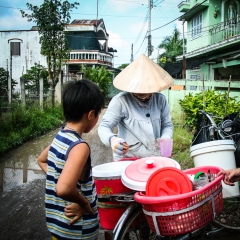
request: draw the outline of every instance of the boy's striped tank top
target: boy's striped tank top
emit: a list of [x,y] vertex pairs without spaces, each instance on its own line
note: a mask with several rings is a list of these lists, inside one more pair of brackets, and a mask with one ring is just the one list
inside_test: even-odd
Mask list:
[[88,175],[88,179],[85,181],[78,181],[77,187],[80,194],[87,198],[91,206],[95,213],[94,215],[90,214],[86,214],[75,223],[71,225],[67,225],[71,219],[65,216],[64,211],[64,207],[71,202],[67,202],[57,196],[55,189],[57,182],[63,168],[69,152],[75,144],[86,144],[76,132],[62,129],[58,133],[54,139],[51,145],[48,155],[48,163],[46,185],[45,199],[45,203],[46,217],[47,227],[51,234],[58,239],[77,239],[94,240],[98,238],[99,221],[98,217],[97,202],[97,195],[95,186],[94,181],[92,177],[91,162],[90,155],[87,161],[90,171]]

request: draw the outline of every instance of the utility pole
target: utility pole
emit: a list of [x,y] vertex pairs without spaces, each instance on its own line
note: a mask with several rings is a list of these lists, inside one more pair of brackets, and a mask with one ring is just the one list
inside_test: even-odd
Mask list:
[[98,1],[100,0],[97,0],[97,16],[96,20],[98,20]]
[[153,6],[153,4],[152,0],[148,0],[148,57],[151,56],[152,52],[153,52],[152,50],[151,35],[151,10]]
[[133,43],[131,46],[131,57],[130,61],[133,62]]
[[12,52],[11,50],[10,59],[10,69],[8,77],[8,96],[9,104],[13,103],[12,102]]
[[[186,79],[186,65],[185,50],[185,41],[184,28],[185,20],[183,20],[183,79]],[[185,89],[186,87],[186,82],[185,84]]]

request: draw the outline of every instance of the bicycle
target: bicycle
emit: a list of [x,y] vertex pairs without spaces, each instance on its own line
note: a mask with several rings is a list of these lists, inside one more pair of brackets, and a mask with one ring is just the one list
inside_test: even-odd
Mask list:
[[[197,131],[192,141],[192,145],[194,145],[205,142],[217,140],[222,140],[229,139],[233,140],[236,150],[234,153],[235,158],[236,166],[240,167],[240,153],[239,155],[240,147],[240,123],[239,118],[237,113],[230,114],[223,118],[216,117],[211,114],[204,111],[200,111],[200,117],[198,122]],[[235,197],[224,198],[223,210],[221,212],[212,222],[215,226],[221,229],[228,229],[238,231],[240,231],[240,196],[233,196]],[[215,119],[217,119],[219,123],[217,125]]]
[[[151,200],[153,199],[147,197],[141,192],[134,191],[130,193],[112,194],[108,194],[98,195],[100,204],[101,203],[112,201],[114,203],[120,202],[128,205],[117,222],[113,230],[109,230],[105,229],[105,240],[133,240],[137,239],[146,240],[154,239],[159,240],[163,239],[166,240],[170,239],[183,240],[191,239],[203,233],[205,229],[209,228],[211,220],[222,210],[222,191],[221,180],[224,176],[221,176],[209,184],[209,188],[202,188],[202,190],[193,191],[188,194],[179,194],[182,196],[170,196],[169,199],[164,198],[159,201],[159,198],[154,199],[153,197],[154,204],[149,204],[144,203],[145,199]],[[192,174],[201,171],[207,171],[206,167],[200,168],[185,170],[186,174]],[[157,205],[164,206],[164,209],[158,213],[156,209],[151,209],[151,206],[155,206]],[[215,174],[219,172],[220,168],[208,167],[211,168],[211,172]],[[215,232],[208,229],[206,236]],[[155,217],[151,220],[152,215]],[[166,210],[166,205],[168,206]]]

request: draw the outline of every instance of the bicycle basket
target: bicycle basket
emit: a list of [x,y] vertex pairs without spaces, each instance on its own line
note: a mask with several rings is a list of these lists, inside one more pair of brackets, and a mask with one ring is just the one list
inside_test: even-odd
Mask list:
[[[171,236],[180,235],[191,232],[202,227],[214,219],[216,215],[220,213],[223,208],[222,188],[221,181],[224,175],[217,177],[211,182],[205,186],[197,190],[188,193],[170,196],[158,197],[153,197],[147,196],[142,192],[136,192],[134,196],[135,201],[141,203],[143,208],[143,211],[147,219],[149,226],[153,232],[160,236]],[[203,167],[197,167],[183,171],[187,174],[195,174],[198,172],[203,172],[207,173],[209,169],[215,176],[221,169],[221,168],[210,166],[205,166]]]

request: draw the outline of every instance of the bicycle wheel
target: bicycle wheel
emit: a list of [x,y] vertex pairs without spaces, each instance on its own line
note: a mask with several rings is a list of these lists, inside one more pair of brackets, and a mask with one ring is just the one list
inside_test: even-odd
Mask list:
[[120,240],[146,240],[161,239],[160,237],[156,236],[156,234],[151,231],[149,227],[146,219],[141,207],[140,207],[136,209],[135,210],[123,226],[121,230],[117,239]]
[[159,236],[150,229],[148,223],[144,214],[141,207],[138,207],[132,214],[123,226],[117,238],[119,240],[187,240],[194,239],[202,233],[203,233],[206,226],[205,226],[190,233],[182,235],[176,236],[168,236],[170,237]]
[[224,204],[223,209],[219,215],[214,219],[212,223],[217,227],[223,227],[227,229],[235,230],[236,231],[240,231],[240,197],[231,197],[233,198],[228,198],[224,199]]

